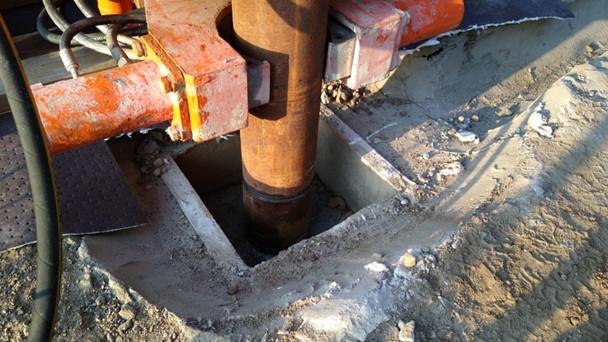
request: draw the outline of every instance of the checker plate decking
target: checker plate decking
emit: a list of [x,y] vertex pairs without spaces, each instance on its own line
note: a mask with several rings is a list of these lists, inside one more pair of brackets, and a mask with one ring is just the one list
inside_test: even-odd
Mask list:
[[[83,147],[53,155],[52,159],[59,196],[64,235],[92,234],[134,227],[144,224],[143,214],[110,150],[104,142],[97,142]],[[11,115],[0,115],[0,252],[35,242],[35,222],[29,182],[23,153]]]

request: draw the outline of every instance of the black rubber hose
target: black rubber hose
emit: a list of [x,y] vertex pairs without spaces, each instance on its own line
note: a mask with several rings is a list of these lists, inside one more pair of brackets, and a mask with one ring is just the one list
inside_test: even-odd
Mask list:
[[[90,7],[87,0],[74,0],[74,3],[83,14],[84,16],[88,18],[100,16],[94,9]],[[117,34],[118,41],[128,46],[132,46],[135,40],[127,35]],[[110,27],[105,25],[101,25],[97,27],[103,34],[109,35]],[[111,50],[113,58],[115,54]]]
[[[45,9],[42,9],[37,18],[36,26],[37,30],[41,37],[51,43],[59,45],[61,38],[61,34],[57,34],[50,32],[47,26],[50,23],[50,19]],[[88,34],[93,40],[98,41],[103,41],[105,38],[105,34],[99,33]],[[76,44],[80,45],[77,41]]]
[[67,71],[71,74],[73,78],[77,78],[79,73],[78,74],[79,65],[71,49],[70,43],[74,37],[78,35],[82,31],[95,26],[112,24],[113,25],[119,24],[121,25],[137,23],[144,24],[147,22],[144,14],[132,12],[131,13],[120,15],[108,15],[82,19],[70,25],[63,33],[60,43],[60,56]]
[[[42,0],[45,9],[51,19],[56,26],[63,32],[67,30],[70,25],[57,9],[55,3],[54,5],[53,0]],[[83,33],[80,33],[73,38],[82,45],[88,48],[103,54],[110,55],[110,52],[105,44],[97,42],[89,36]]]
[[50,341],[53,334],[53,329],[57,314],[57,308],[60,295],[62,260],[61,238],[62,230],[59,217],[59,212],[53,171],[50,162],[50,153],[48,149],[46,139],[32,94],[10,34],[1,15],[0,16],[1,33],[0,38],[0,78],[4,86],[8,100],[24,152],[34,205],[37,242],[37,283],[33,306],[29,335],[29,341]]
[[132,62],[124,50],[123,50],[118,41],[118,34],[120,30],[124,25],[122,24],[116,24],[112,25],[106,33],[106,41],[107,45],[111,52],[113,58],[116,62],[119,67],[132,63]]

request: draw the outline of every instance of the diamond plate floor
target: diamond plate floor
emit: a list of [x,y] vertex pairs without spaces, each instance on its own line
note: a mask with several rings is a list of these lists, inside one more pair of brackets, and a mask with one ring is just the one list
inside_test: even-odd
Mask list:
[[[60,203],[61,217],[65,235],[93,234],[135,227],[145,223],[143,214],[110,150],[104,142],[98,142],[83,147],[53,155],[52,162],[55,171]],[[35,242],[35,222],[29,182],[22,150],[11,115],[0,115],[0,252]]]

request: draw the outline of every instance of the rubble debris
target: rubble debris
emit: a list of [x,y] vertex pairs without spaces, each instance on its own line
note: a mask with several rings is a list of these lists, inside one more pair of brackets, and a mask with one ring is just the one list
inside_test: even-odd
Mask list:
[[440,180],[444,177],[448,177],[457,175],[461,173],[463,168],[462,169],[462,164],[458,161],[447,164],[444,168],[437,172],[436,176],[437,176],[438,180]]
[[367,89],[363,88],[355,90],[349,88],[344,84],[338,82],[334,82],[325,84],[321,96],[321,103],[326,104],[335,103],[349,107],[356,106],[361,100],[365,96],[369,95],[370,92]]
[[458,140],[463,143],[475,143],[475,144],[479,143],[479,139],[477,135],[475,133],[468,131],[460,131],[455,134],[455,135]]
[[412,320],[407,323],[403,322],[404,321],[399,320],[398,324],[399,334],[398,333],[398,338],[400,342],[415,342],[415,337],[414,333],[415,329],[415,321]]
[[399,264],[404,266],[408,268],[411,268],[415,266],[417,261],[415,256],[410,252],[406,252],[401,258],[400,257]]
[[123,305],[121,309],[118,314],[120,317],[126,321],[129,321],[135,318],[136,314],[136,313],[133,308],[129,305]]
[[544,103],[541,102],[536,106],[534,110],[530,115],[528,122],[529,126],[534,130],[540,135],[544,137],[551,138],[553,137],[553,128],[547,124],[548,121],[545,115]]
[[364,268],[368,271],[372,273],[384,273],[389,271],[389,270],[385,264],[378,262],[374,261],[364,266]]

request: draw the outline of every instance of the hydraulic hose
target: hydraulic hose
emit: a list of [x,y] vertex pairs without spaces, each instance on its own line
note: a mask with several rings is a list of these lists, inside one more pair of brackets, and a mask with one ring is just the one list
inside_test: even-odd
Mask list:
[[116,24],[111,26],[109,30],[107,30],[106,35],[106,41],[107,45],[111,52],[113,58],[116,62],[119,67],[132,63],[131,59],[130,59],[125,51],[121,47],[118,40],[118,33],[124,25],[120,24]]
[[[51,43],[59,45],[61,39],[61,35],[50,32],[46,25],[51,21],[45,9],[42,9],[37,18],[36,26],[37,30],[41,37]],[[98,34],[93,33],[88,35],[96,41],[103,41],[105,38],[105,34],[97,33]]]
[[53,334],[53,329],[57,314],[57,308],[60,295],[62,261],[61,238],[62,230],[59,217],[59,212],[53,171],[50,162],[50,155],[46,139],[32,94],[10,34],[0,14],[0,79],[3,83],[24,152],[34,205],[37,242],[37,283],[33,306],[29,337],[29,341],[50,341]]
[[[42,0],[45,9],[51,19],[56,26],[63,32],[67,30],[70,25],[62,15],[60,14],[52,0]],[[83,33],[80,33],[73,38],[82,45],[88,48],[103,54],[110,55],[111,54],[106,45],[102,43],[100,43]]]
[[[145,15],[139,12],[133,12],[128,14],[100,16],[82,19],[70,25],[63,33],[60,43],[60,56],[67,71],[71,74],[73,78],[78,78],[79,65],[73,52],[70,45],[72,39],[82,31],[91,27],[95,26],[113,24],[113,25],[118,24],[122,25],[135,23],[144,24],[146,23]],[[109,50],[107,46],[105,50]]]
[[[99,16],[88,4],[85,0],[74,0],[74,2],[79,9],[85,16],[85,17],[90,18]],[[129,46],[133,45],[134,39],[128,36],[119,34],[117,35],[118,41]],[[104,34],[109,35],[108,31],[110,31],[110,27],[104,25],[100,25],[96,27]],[[111,54],[114,56],[114,53]]]

